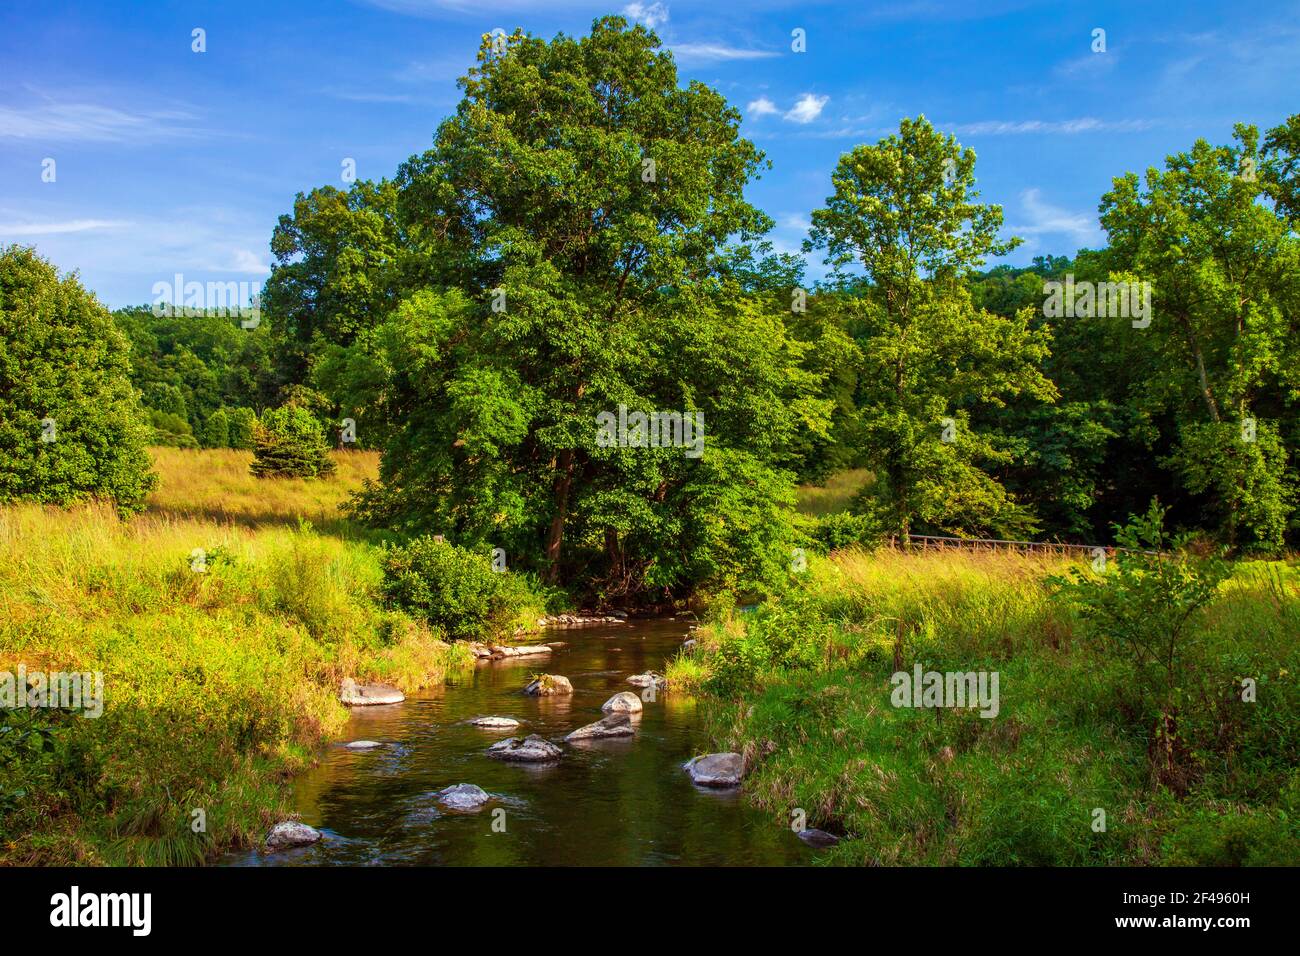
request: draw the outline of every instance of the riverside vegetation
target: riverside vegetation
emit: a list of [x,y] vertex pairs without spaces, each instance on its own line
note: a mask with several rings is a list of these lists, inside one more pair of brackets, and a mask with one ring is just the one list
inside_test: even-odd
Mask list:
[[[1300,573],[1295,561],[1243,562],[1231,568],[1187,554],[1118,556],[1104,577],[1080,561],[1005,552],[915,552],[853,548],[813,557],[780,597],[743,614],[725,596],[668,671],[669,691],[710,692],[716,699],[710,719],[719,743],[746,756],[748,795],[786,824],[793,816],[846,837],[823,859],[841,864],[984,865],[1293,865],[1300,861]],[[991,671],[1000,673],[1000,713],[984,720],[977,709],[892,707],[890,676],[918,664],[935,671]],[[1121,533],[1121,541],[1138,546],[1162,545],[1158,509]]]
[[[741,132],[742,112],[703,82],[680,83],[673,57],[645,27],[603,16],[586,36],[486,38],[431,146],[382,179],[300,192],[274,230],[260,323],[246,328],[235,315],[104,308],[80,282],[23,246],[0,250],[0,665],[102,670],[111,707],[100,720],[21,710],[0,712],[0,853],[6,861],[189,862],[252,839],[281,808],[278,785],[345,716],[332,695],[343,676],[419,687],[463,659],[442,638],[503,633],[552,605],[649,610],[710,606],[709,625],[668,676],[719,698],[717,733],[747,754],[750,792],[779,816],[795,810],[847,837],[830,858],[858,862],[1277,862],[1296,859],[1296,570],[1286,556],[1300,544],[1300,311],[1300,115],[1234,128],[1230,143],[1194,142],[1141,174],[1119,170],[1098,206],[1106,247],[985,268],[1020,242],[977,190],[976,155],[920,115],[842,155],[805,242],[832,270],[814,285],[801,257],[773,252],[770,217],[746,197],[769,160]],[[877,545],[914,534],[1111,542],[1155,538],[1169,556],[1117,558],[1114,574],[1073,576],[1058,562],[1023,557],[896,554]],[[997,717],[889,706],[888,674],[912,666],[997,669],[1003,698]],[[703,422],[698,449],[601,445],[595,424],[618,408]],[[1046,287],[1142,287],[1142,320],[1104,308],[1046,308]],[[499,549],[511,571],[496,575],[486,562]]]
[[[261,842],[270,823],[286,816],[286,782],[347,719],[337,693],[343,677],[389,683],[407,691],[441,682],[449,671],[472,661],[463,647],[446,643],[443,630],[383,599],[383,543],[340,518],[338,505],[378,468],[374,453],[335,453],[336,475],[316,481],[253,478],[248,451],[150,450],[160,480],[141,514],[124,524],[110,505],[88,504],[68,509],[22,503],[0,509],[0,671],[103,671],[106,708],[98,720],[61,710],[0,710],[0,862],[27,864],[177,864],[202,862],[227,849]],[[479,588],[487,557],[451,568],[440,578],[454,590],[462,574]],[[511,616],[493,618],[503,632],[542,612],[522,591]],[[477,624],[472,603],[461,601],[466,620]],[[203,549],[203,571],[196,570],[195,548]]]

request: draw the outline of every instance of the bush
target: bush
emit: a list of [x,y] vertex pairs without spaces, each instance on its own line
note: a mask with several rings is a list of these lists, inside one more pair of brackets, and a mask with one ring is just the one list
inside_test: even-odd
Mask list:
[[94,497],[112,500],[121,512],[139,511],[155,481],[145,449],[148,434],[137,397],[129,379],[128,344],[107,310],[72,275],[61,279],[53,266],[27,247],[11,246],[0,249],[0,503],[24,499],[64,505]]
[[229,430],[229,419],[226,412],[222,409],[218,409],[210,415],[204,425],[203,438],[203,444],[205,448],[228,448],[230,443]]
[[229,447],[242,450],[252,450],[254,446],[254,429],[257,422],[256,416],[252,409],[243,407],[236,407],[228,411],[229,433]]
[[812,537],[826,553],[852,546],[872,547],[879,543],[882,536],[880,525],[872,516],[840,512],[823,515],[818,519],[812,530]]
[[249,470],[257,477],[292,477],[313,478],[331,474],[335,469],[335,464],[330,455],[323,425],[305,409],[294,406],[286,406],[268,411],[254,428],[254,460]]
[[404,546],[389,550],[384,562],[383,593],[392,604],[443,629],[450,636],[460,640],[508,633],[533,600],[526,585],[511,573],[492,571],[490,558],[423,535]]
[[198,443],[194,437],[190,426],[184,418],[176,414],[151,408],[145,409],[150,427],[149,445],[193,449],[198,447]]

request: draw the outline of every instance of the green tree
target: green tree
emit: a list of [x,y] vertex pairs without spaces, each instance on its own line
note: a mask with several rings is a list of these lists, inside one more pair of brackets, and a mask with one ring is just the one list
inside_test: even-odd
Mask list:
[[[587,37],[544,40],[516,33],[500,53],[485,39],[477,64],[461,82],[465,99],[438,131],[433,149],[408,161],[398,173],[400,225],[420,257],[439,264],[441,279],[409,293],[384,326],[358,338],[347,360],[331,362],[333,379],[347,384],[349,408],[363,409],[367,430],[389,428],[380,488],[367,497],[366,514],[408,530],[446,533],[465,543],[493,543],[555,580],[581,574],[604,595],[678,592],[706,581],[768,575],[788,561],[790,446],[805,429],[825,430],[828,403],[816,397],[817,374],[802,367],[807,347],[787,334],[784,317],[750,295],[727,269],[729,240],[753,238],[771,223],[744,199],[743,189],[764,159],[738,132],[740,114],[703,83],[679,87],[674,62],[650,32],[607,17]],[[597,417],[620,407],[704,416],[699,448],[602,446]]]
[[205,448],[230,448],[230,424],[228,415],[224,409],[218,409],[210,415],[204,425],[203,444]]
[[251,450],[254,446],[254,429],[257,419],[253,410],[245,407],[236,407],[229,410],[228,414],[229,424],[229,446],[236,449]]
[[1163,169],[1149,168],[1142,181],[1133,172],[1117,179],[1101,202],[1102,222],[1110,237],[1113,256],[1134,276],[1152,282],[1152,325],[1128,334],[1145,337],[1155,361],[1137,399],[1150,414],[1173,413],[1179,440],[1167,461],[1191,493],[1208,493],[1207,516],[1231,547],[1279,548],[1294,504],[1293,480],[1287,473],[1289,454],[1278,437],[1286,405],[1300,395],[1300,373],[1295,366],[1295,342],[1300,320],[1294,305],[1300,292],[1300,241],[1282,216],[1262,202],[1267,183],[1259,173],[1258,132],[1253,126],[1237,125],[1234,146],[1213,146],[1199,139],[1190,151],[1169,156]]
[[254,427],[254,460],[249,469],[256,477],[293,477],[314,478],[331,474],[335,469],[323,426],[310,412],[300,407],[289,405],[267,411]]
[[90,498],[111,499],[123,513],[139,510],[155,481],[145,449],[147,433],[137,395],[129,380],[128,343],[114,324],[111,314],[71,275],[60,278],[56,269],[28,247],[11,246],[0,249],[0,503],[25,499],[64,505]]
[[1031,329],[1031,308],[1006,317],[975,306],[962,280],[988,256],[1005,254],[1019,240],[1000,241],[1001,207],[975,203],[974,153],[936,131],[924,117],[902,120],[899,131],[873,146],[861,145],[842,157],[833,176],[834,191],[825,208],[814,211],[808,249],[821,248],[842,278],[846,265],[860,265],[866,281],[855,284],[854,336],[864,358],[857,399],[865,456],[877,475],[866,504],[890,531],[905,534],[917,528],[963,534],[1024,534],[1036,527],[1034,521],[990,472],[1016,459],[1015,445],[994,429],[974,429],[970,411],[1021,395],[1051,401],[1057,393],[1039,369],[1049,350],[1047,334]]

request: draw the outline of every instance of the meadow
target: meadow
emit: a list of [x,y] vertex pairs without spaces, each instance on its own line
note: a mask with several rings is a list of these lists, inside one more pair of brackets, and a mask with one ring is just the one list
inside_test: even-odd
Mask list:
[[[1007,553],[909,553],[849,550],[810,560],[807,571],[785,594],[746,613],[722,605],[668,671],[670,689],[704,691],[713,697],[711,724],[719,748],[741,751],[748,767],[747,795],[785,824],[804,822],[844,837],[824,861],[860,865],[1294,865],[1300,862],[1300,570],[1288,562],[1241,563],[1194,621],[1180,672],[1173,768],[1156,767],[1163,748],[1149,690],[1136,676],[1132,661],[1101,646],[1053,583],[1070,567],[1068,560]],[[996,717],[982,718],[976,708],[894,707],[889,676],[920,664],[927,670],[999,673],[1000,703]],[[1248,702],[1242,681],[1252,678],[1256,692]]]
[[0,748],[0,864],[196,864],[262,839],[269,824],[287,815],[285,782],[347,719],[336,693],[343,677],[388,682],[408,691],[442,681],[448,669],[469,663],[469,654],[445,642],[436,630],[384,605],[377,591],[382,575],[379,549],[339,513],[339,506],[378,466],[373,453],[338,453],[336,474],[324,480],[257,480],[248,475],[249,452],[150,449],[160,481],[143,514],[122,522],[110,506],[46,507],[22,503],[0,509],[0,670],[103,672],[106,708],[98,720],[55,710],[4,711]]

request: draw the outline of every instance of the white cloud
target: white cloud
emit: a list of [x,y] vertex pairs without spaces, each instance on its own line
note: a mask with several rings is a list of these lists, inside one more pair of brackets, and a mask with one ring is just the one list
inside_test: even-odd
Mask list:
[[676,58],[683,62],[705,62],[747,60],[775,57],[777,53],[772,51],[731,47],[723,44],[707,43],[683,43],[671,45],[672,50]]
[[1102,132],[1142,132],[1156,125],[1152,120],[1133,120],[1105,121],[1091,117],[1083,117],[1058,121],[1029,120],[1019,121],[987,121],[959,124],[941,124],[939,128],[961,135],[1007,135],[1040,133],[1059,134],[1071,134]]
[[785,120],[802,124],[807,124],[818,118],[830,98],[825,95],[819,96],[809,93],[804,93],[799,99],[794,106],[782,116]]
[[93,141],[106,142],[130,140],[136,142],[197,132],[183,125],[193,117],[181,111],[163,111],[136,113],[89,103],[55,103],[45,102],[26,108],[0,107],[0,138],[35,139],[46,141]]
[[669,19],[669,9],[660,2],[647,3],[633,2],[624,7],[622,11],[627,18],[643,23],[648,29],[654,29],[667,23]]
[[748,104],[746,108],[747,114],[757,117],[776,114],[780,112],[777,106],[771,100],[763,96],[761,96]]
[[48,222],[0,223],[0,238],[43,236],[82,232],[90,230],[107,229],[129,226],[129,222],[113,220],[85,219]]
[[1046,234],[1068,235],[1078,247],[1095,246],[1101,241],[1102,234],[1095,215],[1087,213],[1073,213],[1043,201],[1039,188],[1028,188],[1020,194],[1021,210],[1028,223],[1007,227],[1013,233],[1034,236]]
[[266,264],[256,254],[249,250],[241,248],[234,251],[234,261],[229,271],[241,273],[261,275],[270,275],[270,266]]

